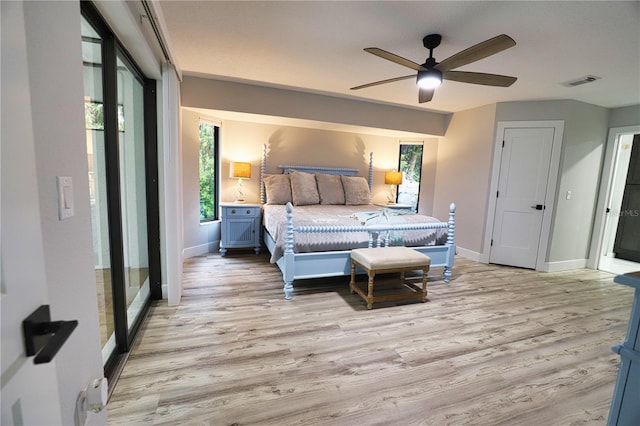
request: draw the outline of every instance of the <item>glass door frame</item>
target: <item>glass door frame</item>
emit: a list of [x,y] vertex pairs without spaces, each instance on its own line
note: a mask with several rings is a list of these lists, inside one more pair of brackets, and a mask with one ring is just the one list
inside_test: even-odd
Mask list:
[[[93,4],[82,0],[81,5],[82,15],[102,37],[103,83],[103,101],[108,224],[109,231],[112,290],[116,347],[112,354],[104,365],[105,374],[111,384],[115,382],[114,377],[121,367],[153,300],[162,299],[161,280],[159,218],[158,167],[157,132],[157,98],[156,81],[145,77],[126,50],[112,32]],[[147,230],[147,242],[149,265],[149,283],[150,297],[143,306],[142,311],[130,329],[127,322],[127,305],[125,289],[125,269],[120,177],[119,173],[120,167],[117,82],[117,58],[125,62],[129,69],[143,85],[146,202]]]

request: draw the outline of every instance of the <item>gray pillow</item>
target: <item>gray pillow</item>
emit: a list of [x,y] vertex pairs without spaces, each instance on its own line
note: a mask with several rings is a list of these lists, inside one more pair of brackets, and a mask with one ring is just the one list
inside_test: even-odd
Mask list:
[[292,201],[292,195],[289,175],[281,174],[276,174],[272,175],[265,175],[263,179],[267,198],[267,204],[285,204]]
[[318,204],[320,202],[315,175],[313,174],[292,170],[290,172],[291,188],[291,192],[294,205],[309,205]]
[[351,177],[342,175],[341,178],[344,190],[345,198],[345,205],[363,205],[370,204],[370,192],[367,180],[362,177]]
[[345,196],[342,181],[340,175],[322,174],[315,174],[318,190],[320,200],[320,204],[337,205],[345,205]]

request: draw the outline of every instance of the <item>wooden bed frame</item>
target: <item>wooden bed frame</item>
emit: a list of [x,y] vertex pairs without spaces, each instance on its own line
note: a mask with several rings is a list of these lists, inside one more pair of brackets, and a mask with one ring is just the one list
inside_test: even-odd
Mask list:
[[[443,277],[445,282],[450,282],[456,249],[454,240],[455,226],[455,204],[451,202],[448,222],[400,224],[384,224],[353,226],[293,226],[293,216],[294,208],[290,202],[286,207],[287,221],[284,254],[276,263],[283,275],[285,299],[291,299],[293,295],[293,284],[294,280],[350,275],[350,250],[318,252],[294,253],[294,232],[322,233],[341,232],[369,232],[369,247],[381,246],[382,242],[381,237],[385,231],[400,231],[430,229],[447,229],[447,242],[443,245],[410,247],[431,257],[431,267],[444,267]],[[306,166],[282,165],[278,167],[288,174],[291,169],[310,173],[321,173],[354,176],[359,169]],[[266,202],[265,189],[263,177],[266,173],[266,145],[263,146],[260,183],[260,197],[262,205]],[[270,253],[273,253],[276,243],[266,230],[263,234],[263,240]],[[373,179],[373,152],[369,159],[369,174],[368,183],[371,191]]]

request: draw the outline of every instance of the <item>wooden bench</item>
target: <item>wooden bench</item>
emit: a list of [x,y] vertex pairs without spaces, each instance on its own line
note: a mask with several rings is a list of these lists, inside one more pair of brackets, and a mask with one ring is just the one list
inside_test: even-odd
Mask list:
[[[367,309],[372,309],[373,302],[391,301],[420,298],[423,303],[427,300],[427,279],[431,260],[429,256],[407,247],[378,247],[374,248],[367,248],[355,249],[351,251],[351,277],[349,286],[351,293],[358,293],[367,302]],[[403,289],[408,288],[411,292],[404,292],[374,296],[374,279],[376,274],[391,273],[400,272],[400,278]],[[405,281],[405,271],[423,270],[422,288]],[[356,284],[356,267],[359,267],[367,272],[368,278],[368,287],[366,292]]]

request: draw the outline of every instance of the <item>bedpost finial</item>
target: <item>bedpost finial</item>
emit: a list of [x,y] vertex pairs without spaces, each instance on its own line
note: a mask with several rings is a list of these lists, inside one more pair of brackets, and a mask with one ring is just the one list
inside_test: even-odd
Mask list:
[[293,209],[293,206],[291,202],[287,202],[286,207],[286,212],[288,213],[292,213]]
[[456,204],[452,202],[449,207],[450,212],[453,213],[455,212],[456,208]]

